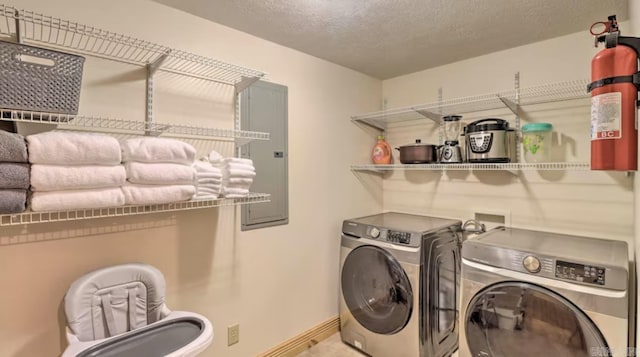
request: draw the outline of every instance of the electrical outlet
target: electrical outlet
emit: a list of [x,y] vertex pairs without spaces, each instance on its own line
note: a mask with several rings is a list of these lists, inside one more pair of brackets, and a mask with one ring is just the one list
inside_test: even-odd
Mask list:
[[239,342],[239,324],[233,324],[235,325],[228,326],[228,346],[230,346]]

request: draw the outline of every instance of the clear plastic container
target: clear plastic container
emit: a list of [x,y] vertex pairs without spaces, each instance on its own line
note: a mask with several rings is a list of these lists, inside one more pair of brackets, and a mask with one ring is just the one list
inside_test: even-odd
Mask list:
[[552,136],[552,124],[548,123],[530,123],[522,126],[524,158],[526,162],[532,163],[549,162],[550,160],[550,156]]

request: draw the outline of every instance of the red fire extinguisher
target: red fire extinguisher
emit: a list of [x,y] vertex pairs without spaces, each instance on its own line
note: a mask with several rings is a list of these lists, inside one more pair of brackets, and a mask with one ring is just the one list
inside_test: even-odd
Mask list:
[[[596,54],[592,60],[591,69],[591,82],[588,87],[588,91],[592,93],[591,118],[591,170],[607,170],[630,171],[637,170],[637,114],[638,92],[640,85],[640,74],[638,70],[638,59],[640,51],[640,38],[620,36],[616,16],[608,16],[608,22],[598,22],[592,25],[590,31],[595,37],[595,46],[604,41],[606,48]],[[599,33],[596,28],[602,29]]]

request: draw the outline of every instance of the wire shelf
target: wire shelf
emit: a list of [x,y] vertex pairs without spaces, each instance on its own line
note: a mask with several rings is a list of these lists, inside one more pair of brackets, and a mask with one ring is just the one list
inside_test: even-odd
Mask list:
[[30,224],[60,222],[81,220],[112,217],[118,217],[163,212],[180,211],[207,208],[267,202],[270,202],[270,195],[262,193],[251,193],[248,197],[240,198],[224,198],[213,200],[195,200],[182,202],[139,206],[126,206],[107,208],[73,210],[53,212],[26,212],[18,214],[8,215],[0,215],[0,226],[6,226]]
[[[0,34],[7,36],[15,36],[18,32],[24,43],[53,48],[90,55],[126,63],[144,66],[162,59],[167,56],[158,69],[164,71],[236,86],[247,79],[256,80],[265,76],[264,72],[226,63],[218,60],[175,49],[162,45],[90,26],[25,10],[19,10],[10,6],[0,5]],[[20,23],[20,29],[16,27],[16,18]]]
[[351,165],[351,170],[356,171],[369,171],[378,172],[398,170],[419,170],[432,171],[455,170],[472,170],[495,171],[529,171],[538,170],[553,171],[566,170],[581,171],[590,170],[590,164],[581,162],[552,162],[550,163],[472,163],[448,164],[397,164],[383,165],[365,164]]
[[385,131],[388,123],[422,119],[427,118],[439,123],[440,117],[445,115],[460,114],[507,108],[515,112],[522,106],[532,105],[588,98],[589,95],[586,90],[589,80],[575,80],[577,81],[562,82],[520,89],[519,92],[515,90],[467,97],[455,98],[438,102],[402,107],[359,115],[352,116],[351,121],[362,122]]
[[110,132],[141,135],[145,134],[154,135],[166,135],[178,137],[236,138],[247,141],[256,140],[270,140],[270,133],[213,128],[153,122],[147,123],[140,121],[72,115],[25,111],[6,109],[0,109],[0,120],[8,121],[58,125],[58,129],[79,129],[102,130]]

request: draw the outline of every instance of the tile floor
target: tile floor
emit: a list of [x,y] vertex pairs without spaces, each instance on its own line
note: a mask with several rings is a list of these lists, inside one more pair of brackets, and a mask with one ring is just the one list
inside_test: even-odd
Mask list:
[[339,333],[336,333],[309,349],[297,355],[296,357],[319,357],[323,356],[330,357],[367,357],[355,349],[342,342]]

